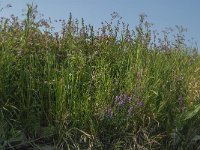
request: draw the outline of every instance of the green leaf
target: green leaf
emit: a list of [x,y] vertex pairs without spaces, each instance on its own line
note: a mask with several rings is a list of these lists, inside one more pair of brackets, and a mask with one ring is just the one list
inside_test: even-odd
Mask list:
[[198,105],[194,108],[194,110],[188,112],[186,115],[184,120],[187,120],[192,118],[199,113],[200,109],[200,104]]

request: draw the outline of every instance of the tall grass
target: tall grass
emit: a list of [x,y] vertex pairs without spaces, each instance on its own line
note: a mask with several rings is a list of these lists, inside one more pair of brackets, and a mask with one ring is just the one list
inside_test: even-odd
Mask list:
[[[91,25],[85,25],[84,20],[80,23],[70,16],[68,21],[60,20],[62,27],[61,33],[54,33],[51,24],[44,19],[37,19],[37,6],[28,5],[25,20],[21,21],[16,17],[2,18],[0,22],[0,142],[0,149],[15,149],[36,147],[40,149],[43,144],[50,145],[56,149],[190,149],[200,149],[200,120],[199,116],[200,110],[200,58],[196,49],[185,45],[182,33],[182,28],[178,28],[179,33],[173,41],[166,33],[163,39],[159,39],[152,30],[144,15],[140,16],[139,23],[135,30],[130,30],[128,25],[122,22],[115,12],[110,23],[105,22],[99,30],[95,31]],[[116,21],[116,25],[111,24]]]

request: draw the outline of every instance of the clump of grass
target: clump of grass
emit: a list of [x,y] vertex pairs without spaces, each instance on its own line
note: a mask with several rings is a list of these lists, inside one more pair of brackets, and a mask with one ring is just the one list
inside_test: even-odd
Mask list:
[[[199,148],[199,129],[200,91],[199,87],[200,81],[199,74],[200,59],[197,50],[184,44],[183,28],[178,28],[179,34],[174,40],[170,40],[168,33],[164,33],[163,39],[159,39],[151,28],[151,24],[146,21],[146,16],[141,14],[139,23],[135,30],[131,30],[127,24],[123,23],[117,13],[113,13],[111,21],[103,23],[101,28],[96,32],[91,24],[86,26],[83,19],[80,24],[71,14],[68,21],[59,20],[62,24],[62,29],[60,33],[54,33],[51,24],[44,19],[37,20],[37,7],[33,5],[28,5],[25,20],[21,21],[13,15],[9,18],[2,18],[0,22],[0,124],[0,148],[5,149],[11,148],[16,149],[34,147],[39,147],[44,144],[51,145],[58,149],[183,149],[188,147],[195,149]],[[116,21],[116,25],[111,24]]]

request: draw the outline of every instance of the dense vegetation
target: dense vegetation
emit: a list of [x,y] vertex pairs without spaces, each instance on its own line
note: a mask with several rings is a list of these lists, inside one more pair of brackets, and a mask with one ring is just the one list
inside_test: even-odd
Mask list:
[[164,32],[162,38],[158,38],[156,32],[151,30],[151,25],[146,20],[144,15],[140,16],[139,24],[134,31],[130,30],[128,25],[122,22],[114,12],[110,23],[104,22],[99,30],[95,31],[91,25],[85,25],[83,19],[80,23],[70,15],[68,21],[58,20],[62,25],[61,33],[54,33],[52,28],[51,21],[37,17],[37,8],[29,4],[25,20],[21,21],[13,15],[9,18],[1,18],[0,23],[0,149],[30,149],[34,147],[40,149],[46,145],[59,149],[133,149],[137,150],[162,149],[200,149],[200,58],[196,49],[184,44],[183,28],[177,28],[178,32],[173,39],[168,32]]

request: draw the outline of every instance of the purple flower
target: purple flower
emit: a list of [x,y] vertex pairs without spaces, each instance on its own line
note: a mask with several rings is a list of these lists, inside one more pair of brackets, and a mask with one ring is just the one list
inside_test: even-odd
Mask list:
[[117,103],[119,98],[117,95],[115,98],[115,103]]
[[182,81],[183,80],[183,76],[179,76],[178,79],[178,81]]
[[113,116],[113,112],[111,108],[109,108],[108,111],[108,115],[111,119]]
[[128,99],[127,98],[127,95],[125,93],[123,96],[124,100]]
[[141,107],[143,106],[143,102],[141,100],[139,103],[140,108]]
[[126,102],[126,99],[124,97],[121,99],[119,99],[119,104],[118,102],[119,107],[124,106]]
[[128,100],[130,104],[132,101],[132,97],[129,97]]
[[55,32],[54,34],[57,38],[59,36],[58,32]]
[[133,107],[131,107],[133,106],[129,107],[128,112],[129,116],[131,114]]
[[125,111],[126,113],[131,114],[133,108],[132,103],[133,105],[133,98],[129,96],[126,94],[121,94],[115,97],[114,106],[118,112],[122,111],[123,112]]
[[139,108],[143,106],[144,105],[143,101],[138,101],[137,104],[138,109]]
[[181,107],[183,107],[184,103],[184,100],[182,95],[180,95],[178,99],[179,105]]

